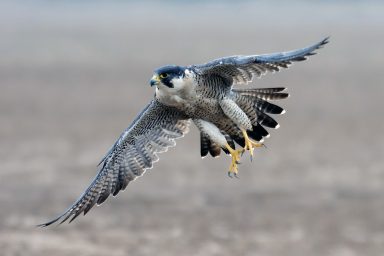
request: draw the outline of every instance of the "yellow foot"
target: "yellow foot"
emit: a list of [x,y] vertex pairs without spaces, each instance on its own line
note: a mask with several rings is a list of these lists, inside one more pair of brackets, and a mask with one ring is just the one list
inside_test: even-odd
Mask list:
[[244,150],[248,150],[250,151],[251,159],[252,161],[253,155],[253,149],[257,147],[262,147],[264,144],[256,142],[255,142],[249,138],[247,133],[246,130],[242,129],[242,131],[245,141],[245,145]]
[[232,177],[232,173],[235,177],[237,177],[238,169],[237,165],[241,162],[239,162],[240,160],[241,155],[244,151],[244,149],[232,149],[229,144],[226,144],[226,147],[229,152],[230,152],[232,159],[228,173],[228,176],[231,177]]

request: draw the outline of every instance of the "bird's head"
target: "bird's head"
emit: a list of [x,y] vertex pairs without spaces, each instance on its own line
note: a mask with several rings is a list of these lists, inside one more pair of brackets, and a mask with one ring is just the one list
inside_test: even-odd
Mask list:
[[153,86],[161,87],[161,85],[165,86],[169,88],[173,88],[178,89],[178,87],[182,85],[185,77],[185,74],[186,68],[184,67],[172,65],[168,65],[160,68],[154,71],[154,75],[150,81],[150,85]]

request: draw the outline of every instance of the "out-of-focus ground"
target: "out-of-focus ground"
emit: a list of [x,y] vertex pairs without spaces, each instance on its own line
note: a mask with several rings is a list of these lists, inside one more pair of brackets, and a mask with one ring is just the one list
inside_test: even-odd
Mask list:
[[[303,1],[203,3],[151,2],[146,4],[96,1],[35,1],[17,1],[0,3],[0,256],[23,255],[112,255],[232,255],[293,255],[329,255],[333,256],[384,255],[384,123],[383,118],[384,100],[383,56],[384,34],[384,6],[381,2],[357,1]],[[252,84],[261,87],[287,85],[292,96],[281,104],[288,110],[286,115],[277,117],[281,125],[266,142],[268,149],[259,149],[252,164],[244,157],[239,180],[226,177],[229,157],[200,159],[198,133],[195,127],[177,146],[161,156],[161,161],[143,177],[130,184],[126,191],[70,224],[40,229],[33,225],[49,220],[67,208],[84,190],[96,173],[96,165],[120,133],[151,98],[154,92],[147,83],[154,69],[165,64],[192,64],[227,55],[265,53],[304,47],[330,35],[331,43],[308,60],[274,75],[270,74]]]

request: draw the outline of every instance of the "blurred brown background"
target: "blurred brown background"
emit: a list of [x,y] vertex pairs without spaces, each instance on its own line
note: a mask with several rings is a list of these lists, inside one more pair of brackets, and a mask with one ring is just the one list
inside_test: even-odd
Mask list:
[[[241,1],[214,2],[160,1],[149,2],[109,1],[24,1],[0,2],[0,255],[101,255],[119,256],[124,255],[269,255],[332,255],[384,255],[384,158],[383,84],[384,4],[379,1]],[[154,69],[165,64],[185,65],[204,62],[225,55],[266,53],[300,48],[316,42],[329,35],[331,42],[315,56],[277,74],[270,74],[252,84],[259,87],[288,86],[291,97],[282,103],[288,114],[276,117],[282,126],[266,142],[268,149],[259,149],[252,164],[244,157],[239,180],[226,177],[229,157],[200,159],[198,133],[195,127],[177,146],[161,156],[161,161],[143,177],[128,186],[127,190],[69,225],[41,229],[34,226],[61,213],[80,195],[95,175],[97,163],[119,135],[155,93],[148,83]]]

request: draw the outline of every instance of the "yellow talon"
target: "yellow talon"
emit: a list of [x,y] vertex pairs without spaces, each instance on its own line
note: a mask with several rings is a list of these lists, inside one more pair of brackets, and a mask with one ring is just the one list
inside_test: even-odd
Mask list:
[[264,145],[261,143],[255,142],[253,141],[249,138],[247,133],[246,130],[242,129],[241,131],[242,131],[245,141],[245,145],[244,150],[248,150],[250,151],[251,159],[253,156],[253,149],[257,147],[261,147]]
[[228,144],[225,145],[230,154],[231,154],[232,160],[229,170],[228,174],[231,178],[232,177],[231,174],[233,173],[235,177],[236,176],[238,172],[238,168],[237,166],[239,163],[242,152],[243,154],[244,149],[232,149],[230,145]]

